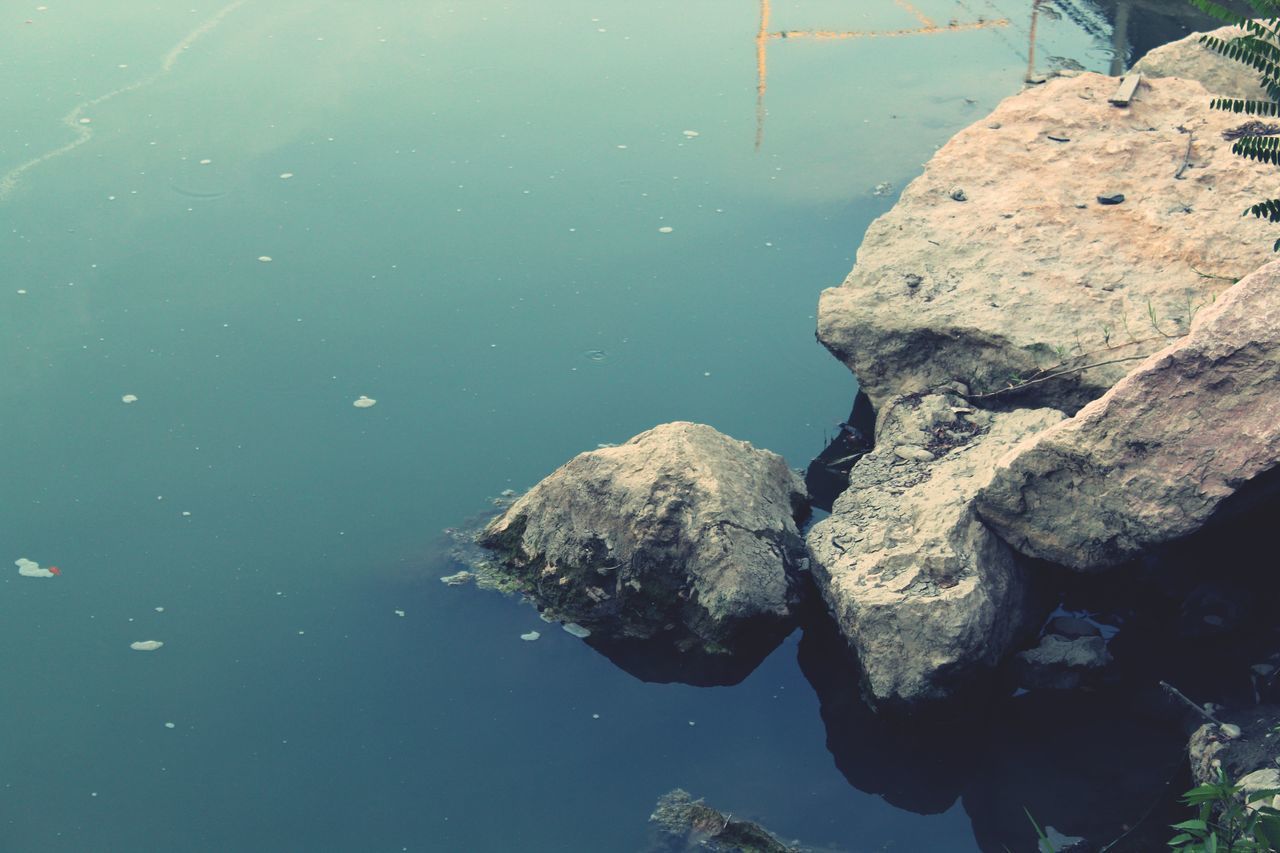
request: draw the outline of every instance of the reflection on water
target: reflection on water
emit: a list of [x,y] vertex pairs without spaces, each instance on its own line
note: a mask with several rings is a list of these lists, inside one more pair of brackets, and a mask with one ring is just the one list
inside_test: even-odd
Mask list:
[[762,146],[766,113],[765,98],[767,87],[767,46],[770,40],[789,39],[814,39],[821,40],[906,37],[1005,27],[1010,23],[1004,18],[992,20],[980,19],[969,22],[962,22],[953,18],[942,26],[906,0],[893,0],[894,4],[918,20],[920,27],[872,30],[792,29],[774,31],[770,30],[771,0],[760,0],[760,21],[756,39],[757,91],[756,112],[757,120],[755,146],[757,150]]

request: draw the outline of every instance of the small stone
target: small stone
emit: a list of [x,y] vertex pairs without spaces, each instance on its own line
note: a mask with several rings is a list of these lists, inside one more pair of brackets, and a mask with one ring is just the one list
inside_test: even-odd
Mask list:
[[1238,739],[1241,735],[1241,728],[1235,724],[1227,723],[1219,725],[1219,730],[1224,737],[1230,740]]
[[1097,202],[1102,205],[1107,206],[1119,205],[1125,201],[1125,196],[1122,194],[1115,194],[1111,195],[1101,195],[1097,196]]
[[899,445],[894,448],[894,454],[903,460],[917,462],[928,462],[932,461],[936,458],[934,454],[922,447],[914,445]]
[[954,185],[948,192],[948,196],[955,201],[959,202],[963,202],[967,200],[967,196],[963,188]]

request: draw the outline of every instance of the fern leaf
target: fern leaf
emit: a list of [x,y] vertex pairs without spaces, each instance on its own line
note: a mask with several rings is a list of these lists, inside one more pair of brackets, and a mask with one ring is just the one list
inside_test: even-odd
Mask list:
[[1274,136],[1261,137],[1255,136],[1245,136],[1236,141],[1232,147],[1232,152],[1248,159],[1273,165],[1280,165],[1280,137]]
[[1244,113],[1248,115],[1273,116],[1280,115],[1280,103],[1229,98],[1213,98],[1210,104],[1211,108],[1236,113]]
[[1246,210],[1243,215],[1252,215],[1256,218],[1265,219],[1273,223],[1280,222],[1280,199],[1270,199],[1255,204]]
[[1240,15],[1220,5],[1212,0],[1189,0],[1190,3],[1205,14],[1230,24],[1238,24],[1245,19]]

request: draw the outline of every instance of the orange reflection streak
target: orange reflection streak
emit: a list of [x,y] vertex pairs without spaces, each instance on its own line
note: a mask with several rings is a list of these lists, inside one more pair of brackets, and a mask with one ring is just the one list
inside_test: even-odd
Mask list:
[[[839,40],[866,38],[885,38],[948,33],[1006,27],[1010,24],[1008,19],[980,20],[969,23],[961,23],[953,20],[946,25],[939,26],[907,0],[894,0],[895,4],[921,21],[922,27],[904,29],[871,31],[793,30],[769,32],[771,8],[769,0],[761,0],[760,26],[756,38],[757,84],[755,149],[759,150],[763,140],[764,120],[766,115],[765,96],[767,85],[767,45],[771,39],[788,39]],[[1039,1],[1033,0],[1033,15]]]
[[922,12],[905,0],[893,0],[897,5],[918,19],[925,28],[932,28],[936,24]]

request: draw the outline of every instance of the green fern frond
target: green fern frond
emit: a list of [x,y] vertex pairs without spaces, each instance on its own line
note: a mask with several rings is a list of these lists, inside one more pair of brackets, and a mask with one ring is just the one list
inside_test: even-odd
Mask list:
[[1229,98],[1213,98],[1210,104],[1211,108],[1236,113],[1243,113],[1248,115],[1269,116],[1273,117],[1280,114],[1280,103]]
[[1245,136],[1236,141],[1232,147],[1232,152],[1248,159],[1273,165],[1280,165],[1280,136]]
[[1245,211],[1243,215],[1252,215],[1257,218],[1262,219],[1266,219],[1270,222],[1275,223],[1280,222],[1280,199],[1270,199],[1253,205]]

